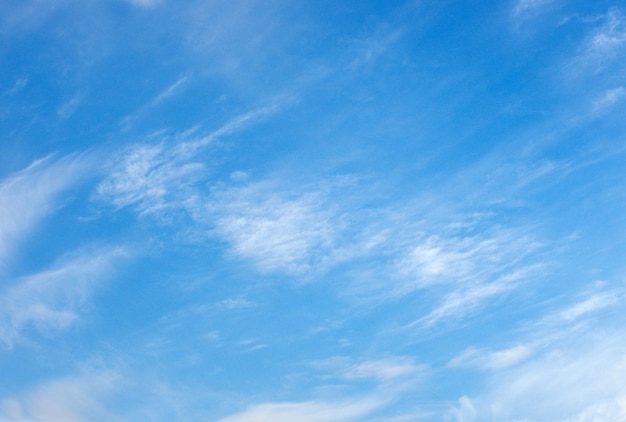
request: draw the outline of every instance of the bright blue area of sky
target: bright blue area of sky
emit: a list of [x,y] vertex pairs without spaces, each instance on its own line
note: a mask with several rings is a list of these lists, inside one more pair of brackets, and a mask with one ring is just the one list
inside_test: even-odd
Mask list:
[[0,7],[0,422],[117,421],[390,421],[626,421],[626,211],[626,7],[618,1],[517,0],[503,1],[332,1],[9,0]]

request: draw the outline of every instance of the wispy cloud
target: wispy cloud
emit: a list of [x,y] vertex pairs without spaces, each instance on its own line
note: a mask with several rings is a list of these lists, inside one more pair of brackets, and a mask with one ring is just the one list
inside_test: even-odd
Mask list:
[[538,265],[523,266],[504,275],[498,276],[493,279],[477,279],[467,285],[456,286],[444,295],[438,306],[425,316],[417,319],[407,326],[411,327],[428,328],[443,320],[457,321],[482,309],[487,305],[493,305],[495,299],[518,288],[521,283],[532,278],[542,266]]
[[142,216],[148,215],[167,221],[174,213],[182,211],[192,213],[202,205],[199,197],[201,193],[197,186],[200,181],[206,182],[208,169],[202,159],[206,147],[217,139],[229,135],[279,111],[285,103],[281,101],[276,101],[235,117],[217,129],[203,136],[197,135],[197,127],[172,139],[168,138],[154,143],[135,144],[119,152],[109,164],[109,174],[96,188],[95,198],[113,204],[117,209],[131,207]]
[[282,403],[267,403],[256,405],[241,413],[220,419],[220,422],[250,422],[291,421],[314,422],[346,422],[360,420],[370,415],[384,405],[386,401],[373,397],[363,397],[350,400],[330,402],[326,401],[317,401]]
[[[121,122],[122,127],[129,128],[132,123],[137,120],[162,103],[173,97],[180,92],[185,85],[190,81],[191,77],[192,76],[186,75],[181,77],[158,94],[151,100],[134,113],[123,118]],[[144,7],[151,7],[158,3],[158,1],[148,0],[133,0],[132,2]]]
[[12,87],[7,91],[6,92],[7,95],[14,95],[20,92],[27,85],[29,81],[28,77],[22,77],[17,79]]
[[83,100],[82,96],[79,93],[62,104],[57,108],[57,115],[62,119],[67,119],[71,117],[75,112],[78,108]]
[[9,347],[21,340],[24,332],[34,329],[41,334],[50,334],[66,329],[77,321],[87,305],[94,291],[103,280],[110,277],[120,260],[128,254],[124,248],[114,247],[109,248],[84,249],[68,255],[59,260],[51,269],[25,277],[4,289],[0,301],[0,341]]
[[5,266],[13,250],[26,235],[46,216],[52,212],[60,205],[58,201],[60,194],[82,180],[88,172],[88,160],[83,156],[69,156],[59,159],[48,157],[37,161],[27,168],[0,181],[0,202],[2,206],[0,210],[0,266]]
[[438,292],[439,299],[435,299],[433,309],[425,315],[414,320],[407,326],[425,328],[444,320],[457,320],[482,309],[495,299],[513,291],[526,281],[542,271],[542,259],[538,256],[543,246],[527,227],[501,229],[496,224],[490,229],[482,229],[479,235],[472,227],[476,225],[491,225],[491,216],[482,216],[472,223],[472,217],[464,218],[453,214],[425,220],[418,225],[407,223],[401,226],[404,231],[390,236],[398,244],[386,246],[397,252],[388,276],[390,282],[386,290],[390,296],[400,297],[426,290]]
[[602,71],[613,62],[622,58],[623,53],[626,48],[626,20],[619,9],[611,8],[601,21],[601,25],[592,31],[585,40],[580,48],[580,52],[572,64],[575,73],[581,70],[596,74]]
[[545,315],[539,317],[524,330],[517,330],[514,334],[521,334],[512,347],[492,350],[470,347],[450,361],[449,366],[470,366],[488,370],[488,381],[486,390],[472,398],[462,397],[451,414],[458,421],[504,420],[563,421],[620,421],[626,418],[626,389],[621,381],[626,374],[626,362],[623,350],[623,344],[626,334],[619,322],[607,324],[600,316],[601,311],[613,308],[620,303],[624,288],[612,288],[606,283],[598,282],[580,291],[568,304],[557,306],[550,302]]
[[193,188],[196,182],[201,179],[205,170],[205,165],[191,157],[179,148],[161,142],[155,145],[136,145],[122,152],[113,164],[112,169],[107,178],[96,187],[96,198],[111,202],[117,209],[132,207],[138,212],[140,216],[149,215],[164,219],[168,218],[170,213],[185,208],[194,197]]
[[379,31],[369,38],[360,43],[357,49],[356,56],[352,61],[348,67],[352,69],[371,64],[376,61],[397,42],[400,40],[403,34],[402,30],[398,29],[394,29],[393,31],[386,31],[388,32]]
[[124,381],[119,374],[113,371],[88,371],[82,374],[60,378],[47,381],[20,397],[5,397],[0,403],[0,422],[46,422],[59,421],[84,422],[96,420],[119,420],[118,416],[112,413],[104,403],[107,397],[116,392]]
[[581,421],[620,421],[626,419],[626,389],[623,382],[626,372],[623,350],[624,331],[608,332],[602,330],[594,334],[590,332],[576,333],[575,339],[569,338],[567,342],[558,344],[522,364],[494,373],[486,393],[475,398],[463,397],[453,412],[456,420],[465,422],[486,420]]
[[619,304],[626,294],[625,289],[613,288],[608,284],[604,282],[595,282],[589,287],[584,289],[573,298],[571,298],[569,303],[559,306],[553,306],[547,314],[538,320],[528,325],[527,329],[532,332],[543,337],[551,337],[555,334],[564,334],[573,329],[578,328],[580,324],[592,319],[603,311],[609,310]]
[[406,282],[405,289],[412,284],[417,288],[439,283],[450,283],[461,284],[495,276],[516,268],[519,263],[539,248],[540,244],[522,231],[513,229],[503,230],[497,230],[492,233],[486,232],[476,236],[460,236],[445,232],[445,228],[440,227],[439,233],[431,235],[426,234],[424,239],[406,250],[403,257],[396,261],[396,270],[402,277],[414,280]]
[[527,345],[519,345],[506,349],[494,351],[487,351],[471,347],[467,349],[450,361],[449,366],[455,367],[472,366],[494,369],[501,369],[509,367],[519,363],[528,358],[533,352],[532,348]]
[[419,375],[425,371],[425,366],[416,364],[413,359],[407,356],[396,356],[378,359],[357,361],[347,357],[335,357],[312,363],[312,367],[336,374],[340,378],[346,381],[374,380],[378,382],[384,383],[408,377],[419,378]]
[[65,0],[60,1],[42,0],[27,0],[27,1],[16,3],[4,3],[0,4],[0,31],[4,32],[8,32],[25,30],[29,30],[42,24],[52,13],[56,9],[69,2]]
[[[324,373],[323,380],[333,380],[329,385],[317,385],[316,398],[309,401],[299,402],[269,402],[251,406],[246,411],[227,417],[223,421],[298,420],[324,421],[381,420],[406,420],[401,418],[385,417],[377,418],[377,414],[385,415],[390,409],[395,416],[398,412],[393,411],[394,404],[405,397],[408,391],[414,392],[417,385],[422,386],[427,374],[427,366],[418,364],[409,356],[389,356],[384,358],[368,360],[359,360],[346,357],[335,357],[311,363],[310,366]],[[363,393],[364,388],[370,392]]]
[[514,17],[519,18],[526,17],[533,14],[536,14],[547,6],[555,2],[557,0],[518,0],[513,9],[512,13]]
[[343,377],[349,380],[354,379],[363,379],[372,378],[384,381],[415,374],[423,368],[415,364],[411,358],[405,357],[395,357],[386,359],[374,360],[362,362],[347,368],[343,371]]
[[626,99],[626,88],[623,86],[619,86],[619,87],[608,89],[601,95],[593,101],[592,108],[592,112],[594,115],[598,115],[612,108],[622,102]]
[[151,8],[161,3],[161,0],[127,0],[127,1],[136,6],[144,8]]
[[329,255],[337,237],[337,224],[331,223],[333,211],[328,208],[330,204],[318,193],[277,192],[270,186],[253,185],[230,190],[218,196],[219,206],[215,232],[231,244],[233,253],[240,257],[252,260],[259,269],[264,272],[280,270],[289,273],[303,273],[324,265],[324,261],[330,259]]

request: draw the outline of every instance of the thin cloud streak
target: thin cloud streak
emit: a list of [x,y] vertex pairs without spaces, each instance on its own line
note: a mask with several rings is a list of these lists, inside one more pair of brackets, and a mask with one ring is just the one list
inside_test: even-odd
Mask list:
[[0,182],[0,202],[2,206],[0,210],[0,269],[6,266],[13,251],[27,234],[33,231],[38,224],[48,215],[55,211],[59,204],[58,199],[63,192],[76,185],[85,178],[89,171],[89,161],[86,156],[73,155],[58,159],[50,156],[35,162],[25,169],[12,175]]
[[626,20],[620,10],[616,8],[611,8],[602,18],[602,23],[589,34],[583,42],[579,49],[579,53],[569,65],[572,68],[571,73],[577,76],[587,74],[596,75],[604,71],[616,61],[620,61],[626,48]]
[[520,419],[546,422],[554,420],[588,422],[600,420],[620,422],[626,418],[626,390],[623,383],[626,372],[623,351],[624,331],[602,331],[595,334],[588,332],[575,334],[576,339],[569,338],[567,342],[555,344],[551,348],[519,365],[493,373],[486,392],[473,398],[464,397],[451,413],[456,421],[507,420]]
[[[178,94],[191,78],[188,74],[181,77],[157,95],[149,102],[134,113],[127,116],[122,119],[121,124],[124,129],[128,129],[134,121],[138,120],[144,115],[157,106]],[[140,1],[140,4],[157,3],[153,1]]]
[[120,247],[79,250],[62,258],[51,269],[22,278],[3,290],[0,302],[0,342],[9,348],[23,339],[23,333],[34,328],[40,334],[49,335],[65,330],[77,322],[99,284],[111,276],[117,266],[129,253]]
[[287,403],[265,403],[254,406],[243,412],[219,420],[219,422],[262,422],[285,421],[320,422],[346,422],[362,420],[384,405],[385,401],[372,397],[365,397],[356,399],[333,402],[315,401]]
[[261,119],[280,111],[286,103],[278,101],[235,117],[219,128],[205,136],[191,139],[195,131],[184,133],[174,140],[167,139],[154,144],[135,144],[119,152],[110,164],[108,176],[97,186],[94,199],[110,202],[118,209],[132,207],[142,216],[152,216],[167,222],[172,213],[183,212],[194,213],[199,205],[200,193],[194,189],[197,183],[206,179],[207,169],[200,156],[205,148],[214,141],[243,129]]

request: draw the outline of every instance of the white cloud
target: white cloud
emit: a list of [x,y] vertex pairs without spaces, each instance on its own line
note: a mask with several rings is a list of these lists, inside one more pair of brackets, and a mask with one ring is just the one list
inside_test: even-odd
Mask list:
[[478,309],[482,308],[489,300],[497,296],[510,291],[516,287],[515,284],[508,282],[508,278],[489,283],[478,283],[468,288],[456,288],[444,296],[440,304],[433,310],[425,316],[417,319],[408,326],[424,328],[429,327],[445,319],[457,320]]
[[528,329],[532,332],[540,334],[547,337],[562,335],[572,329],[577,328],[582,324],[588,323],[595,316],[599,316],[603,310],[607,310],[620,304],[624,294],[623,289],[613,288],[609,288],[607,283],[603,282],[596,282],[581,292],[572,300],[572,303],[551,309],[549,313],[537,321],[529,325]]
[[530,357],[533,352],[532,347],[522,344],[506,349],[494,351],[486,351],[471,347],[467,349],[459,355],[450,361],[449,365],[454,367],[473,366],[490,369],[501,369],[513,366],[521,362]]
[[[446,228],[440,228],[440,234],[429,236],[408,249],[402,258],[396,262],[397,271],[400,275],[413,283],[416,288],[430,285],[436,283],[453,283],[474,282],[482,278],[497,275],[516,266],[520,261],[539,248],[539,244],[520,231],[512,230],[507,231],[503,230],[493,233],[488,233],[478,236],[458,236],[446,233]],[[411,282],[407,281],[405,287],[409,287]]]
[[519,0],[513,9],[513,16],[518,17],[527,16],[531,14],[536,13],[555,1],[556,0]]
[[457,319],[482,307],[495,297],[510,292],[543,269],[541,263],[533,256],[543,246],[521,230],[510,229],[488,233],[478,236],[468,236],[462,237],[453,235],[445,236],[446,230],[441,230],[441,235],[429,237],[409,249],[400,260],[396,261],[396,272],[399,276],[399,282],[395,293],[406,294],[416,290],[444,285],[448,286],[439,303],[430,313],[415,320],[410,326],[428,327],[444,319]]
[[220,0],[209,2],[197,2],[191,7],[185,10],[187,29],[186,37],[189,47],[193,50],[196,57],[209,57],[204,64],[205,71],[216,72],[226,78],[236,79],[238,83],[242,83],[246,77],[253,73],[252,78],[258,83],[258,72],[267,55],[283,46],[288,46],[291,41],[290,32],[297,30],[285,15],[289,16],[289,11],[275,4],[257,0],[229,1]]
[[19,242],[46,216],[51,213],[59,206],[58,199],[61,193],[79,182],[87,173],[87,160],[80,156],[69,156],[56,161],[51,157],[37,161],[24,170],[12,175],[0,182],[0,202],[2,206],[0,210],[0,261],[5,262]]
[[513,347],[492,351],[471,347],[450,361],[449,366],[473,366],[488,370],[485,390],[471,398],[462,397],[450,414],[453,420],[466,422],[487,420],[589,422],[601,421],[614,422],[626,421],[626,385],[623,381],[626,377],[626,333],[618,320],[611,321],[595,317],[591,314],[620,303],[621,293],[617,290],[608,290],[606,284],[597,282],[590,288],[584,290],[571,305],[555,309],[553,302],[546,316],[538,318],[536,323],[530,325],[530,330],[514,331],[525,336]]
[[207,421],[216,419],[210,417],[207,408],[213,407],[208,402],[227,400],[228,394],[211,394],[201,388],[181,384],[173,385],[152,373],[152,369],[139,365],[136,372],[130,370],[128,365],[131,356],[127,354],[115,358],[116,366],[106,365],[104,357],[99,356],[90,361],[79,363],[78,370],[68,374],[36,381],[33,385],[13,389],[8,396],[0,397],[0,422],[78,422],[167,421]]
[[298,402],[290,403],[267,403],[256,405],[241,413],[221,419],[219,422],[264,422],[287,421],[312,422],[345,422],[362,420],[383,406],[385,402],[379,398],[369,397],[364,397],[357,399],[333,402],[319,401]]
[[416,364],[413,359],[407,356],[395,356],[386,358],[360,361],[356,361],[347,357],[334,357],[313,363],[312,367],[335,374],[341,379],[350,381],[373,380],[384,383],[400,379],[415,378],[418,374],[422,373],[427,369],[422,365]]
[[221,301],[216,304],[217,309],[228,309],[226,310],[238,309],[254,307],[255,303],[241,297],[237,297],[233,298],[228,298]]
[[595,421],[620,422],[626,420],[626,408],[625,404],[626,386],[623,381],[626,377],[626,353],[623,348],[625,333],[618,331],[609,332],[600,329],[597,333],[588,332],[577,336],[555,346],[534,358],[512,368],[493,373],[486,392],[473,399],[463,398],[453,413],[458,421],[510,420],[542,422],[561,421],[569,421],[590,422]]
[[6,90],[6,94],[10,95],[14,95],[18,93],[27,85],[29,81],[28,77],[22,77],[15,80],[14,86],[7,91]]
[[608,110],[616,105],[626,99],[626,89],[623,85],[618,87],[606,90],[600,97],[593,101],[592,108],[592,112],[596,115]]
[[[119,152],[110,164],[108,177],[97,186],[95,198],[112,203],[117,209],[132,207],[141,216],[149,215],[165,221],[178,212],[193,214],[203,207],[201,196],[206,195],[206,190],[197,186],[206,183],[208,169],[201,159],[206,147],[215,140],[243,129],[249,125],[280,110],[286,101],[278,100],[267,105],[235,117],[221,127],[205,136],[195,137],[196,128],[173,139],[166,139],[153,144],[136,144]],[[158,97],[171,95],[186,79],[182,78]]]
[[23,332],[32,329],[46,335],[66,329],[77,321],[97,286],[114,271],[116,265],[127,253],[123,248],[104,248],[89,250],[85,249],[66,256],[57,263],[52,269],[23,278],[5,289],[0,297],[0,341],[9,347],[23,339]]
[[392,31],[379,31],[359,44],[356,52],[356,56],[349,65],[349,68],[354,69],[362,66],[366,66],[378,60],[382,56],[396,43],[400,40],[403,35],[402,30],[396,29]]
[[414,374],[423,368],[416,365],[410,357],[396,357],[393,358],[374,360],[362,362],[351,366],[347,368],[343,371],[343,377],[349,380],[353,380],[373,378],[382,381],[386,381]]
[[178,148],[170,147],[163,142],[156,145],[136,145],[123,152],[107,178],[97,186],[97,198],[109,201],[119,209],[131,206],[141,215],[152,215],[160,218],[167,219],[170,213],[177,210],[185,209],[194,198],[193,188],[195,183],[201,179],[205,169],[203,163],[192,161],[190,157]]
[[563,310],[558,313],[558,318],[563,321],[569,323],[586,315],[600,310],[616,304],[620,301],[616,294],[609,292],[605,293],[601,293],[595,294]]
[[586,39],[581,47],[579,55],[572,64],[577,73],[578,69],[591,71],[593,73],[599,73],[615,60],[621,58],[626,48],[626,21],[617,9],[610,9],[604,17],[603,24],[592,32]]
[[232,189],[218,196],[219,208],[215,232],[231,244],[233,253],[240,257],[252,260],[261,271],[268,272],[280,270],[289,273],[303,273],[323,264],[334,245],[337,234],[337,223],[332,221],[334,215],[327,200],[318,192],[305,193],[281,192],[272,187],[261,184]]
[[78,94],[73,97],[62,104],[57,108],[57,115],[62,119],[66,119],[70,118],[79,107],[83,100],[82,95]]
[[71,0],[26,0],[14,3],[4,2],[0,3],[0,31],[6,32],[20,30],[28,30],[36,28],[47,20],[57,8],[61,7],[67,4]]
[[162,0],[127,0],[127,1],[136,6],[144,8],[150,8],[155,6],[162,2],[160,1]]
[[4,398],[0,403],[0,422],[56,422],[60,421],[69,422],[108,421],[121,421],[122,419],[112,414],[104,403],[105,398],[116,391],[122,380],[118,374],[112,371],[102,371],[55,379],[44,383],[21,397],[12,397]]
[[[149,102],[134,113],[122,119],[121,123],[124,128],[128,128],[132,122],[138,119],[150,110],[156,107],[160,104],[179,93],[183,86],[189,82],[190,76],[186,75],[181,77],[157,95]],[[141,1],[137,3],[157,3],[149,0],[147,1]]]

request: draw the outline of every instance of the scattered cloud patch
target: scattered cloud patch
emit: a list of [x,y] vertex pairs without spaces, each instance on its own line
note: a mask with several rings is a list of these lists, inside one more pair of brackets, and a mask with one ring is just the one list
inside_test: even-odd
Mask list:
[[[157,106],[178,94],[190,80],[190,76],[186,75],[181,77],[157,95],[150,101],[134,113],[123,118],[121,122],[122,127],[128,129],[134,121],[138,120],[144,115]],[[147,0],[141,0],[140,3],[153,3],[147,7],[152,6],[158,2]]]
[[626,48],[626,20],[620,10],[613,8],[608,11],[602,20],[602,24],[592,32],[586,39],[581,47],[580,52],[573,64],[574,67],[589,71],[593,74],[597,74],[601,72],[616,60],[620,60]]
[[99,284],[111,276],[117,266],[128,253],[125,249],[118,247],[80,250],[62,258],[51,269],[25,277],[3,289],[0,301],[0,341],[9,348],[21,340],[27,331],[35,330],[38,334],[48,335],[62,331],[75,324],[89,303],[91,297]]
[[259,269],[264,272],[283,271],[289,273],[302,273],[316,269],[332,258],[330,255],[338,235],[338,224],[328,201],[317,192],[301,193],[277,191],[272,187],[261,184],[237,188],[218,195],[219,211],[215,232],[232,245],[232,253],[239,257],[252,260]]
[[16,80],[13,86],[7,91],[6,90],[6,94],[10,95],[14,95],[20,92],[28,84],[29,80],[27,77],[23,77],[16,79]]
[[527,345],[519,345],[504,350],[492,351],[481,350],[473,347],[467,349],[459,355],[450,361],[449,366],[456,367],[475,366],[483,368],[499,370],[510,367],[519,363],[531,356],[533,352],[532,348]]
[[32,232],[38,224],[48,215],[54,212],[61,204],[59,200],[61,194],[82,181],[89,172],[89,160],[84,156],[74,155],[56,159],[52,156],[36,161],[27,168],[0,181],[0,229],[0,262],[6,262],[12,252],[28,233]]
[[371,397],[366,397],[357,399],[333,402],[319,401],[284,403],[267,403],[256,405],[243,412],[219,420],[219,422],[259,422],[282,421],[323,422],[345,422],[362,420],[383,406],[385,402],[377,398]]
[[486,232],[478,236],[460,236],[452,234],[444,237],[446,230],[435,236],[427,236],[415,246],[406,249],[401,258],[395,262],[395,270],[399,281],[395,293],[404,295],[417,290],[447,286],[447,290],[443,295],[439,304],[428,314],[414,321],[410,326],[428,327],[444,319],[458,319],[484,306],[490,299],[512,291],[525,281],[541,271],[542,263],[536,256],[543,245],[523,230],[496,230],[492,233]]
[[[197,136],[197,128],[172,138],[165,137],[161,141],[135,144],[118,152],[109,164],[107,177],[97,186],[94,198],[112,204],[116,209],[131,208],[141,216],[151,216],[164,221],[170,220],[174,214],[182,212],[193,217],[204,218],[200,215],[210,182],[207,178],[210,170],[204,161],[207,146],[218,139],[243,129],[261,119],[279,111],[284,105],[284,101],[277,101],[235,117],[216,130],[204,136]],[[187,79],[183,78],[170,87],[166,92],[177,90]]]
[[161,3],[161,0],[125,0],[127,1],[135,6],[143,8],[151,8],[156,6]]
[[195,161],[193,156],[189,156],[183,147],[168,144],[163,142],[153,145],[136,145],[122,152],[113,164],[111,171],[106,179],[97,186],[96,197],[109,202],[118,209],[131,207],[141,216],[152,216],[166,220],[176,211],[187,208],[194,199],[195,195],[193,189],[196,183],[203,179],[205,166],[202,162]]
[[394,356],[387,358],[357,361],[347,357],[335,357],[312,363],[312,367],[334,374],[341,379],[345,381],[354,381],[373,380],[381,383],[385,383],[400,379],[413,378],[417,377],[425,371],[425,366],[416,364],[414,360],[407,356]]
[[106,421],[121,420],[106,407],[105,400],[117,391],[123,381],[120,375],[113,371],[86,372],[86,373],[47,381],[20,397],[5,397],[0,403],[0,422],[50,422],[59,421],[84,422],[96,420]]
[[618,87],[606,90],[600,97],[593,101],[592,108],[592,112],[594,115],[598,115],[614,107],[626,99],[626,89],[623,85]]
[[415,364],[411,358],[407,357],[397,357],[393,358],[367,361],[352,365],[344,369],[342,375],[346,380],[375,379],[381,381],[387,381],[398,378],[413,375],[424,369]]
[[626,371],[626,355],[623,348],[624,332],[609,332],[576,334],[576,339],[569,338],[567,342],[556,344],[548,350],[509,369],[505,368],[493,373],[488,391],[483,395],[475,398],[463,397],[452,412],[455,421],[512,420],[553,421],[553,420],[590,422],[599,420],[620,421],[626,419],[626,408],[624,399],[626,392],[623,381]]
[[555,2],[557,0],[519,0],[515,5],[512,12],[513,16],[518,18],[527,17],[530,15],[536,14],[547,6]]

